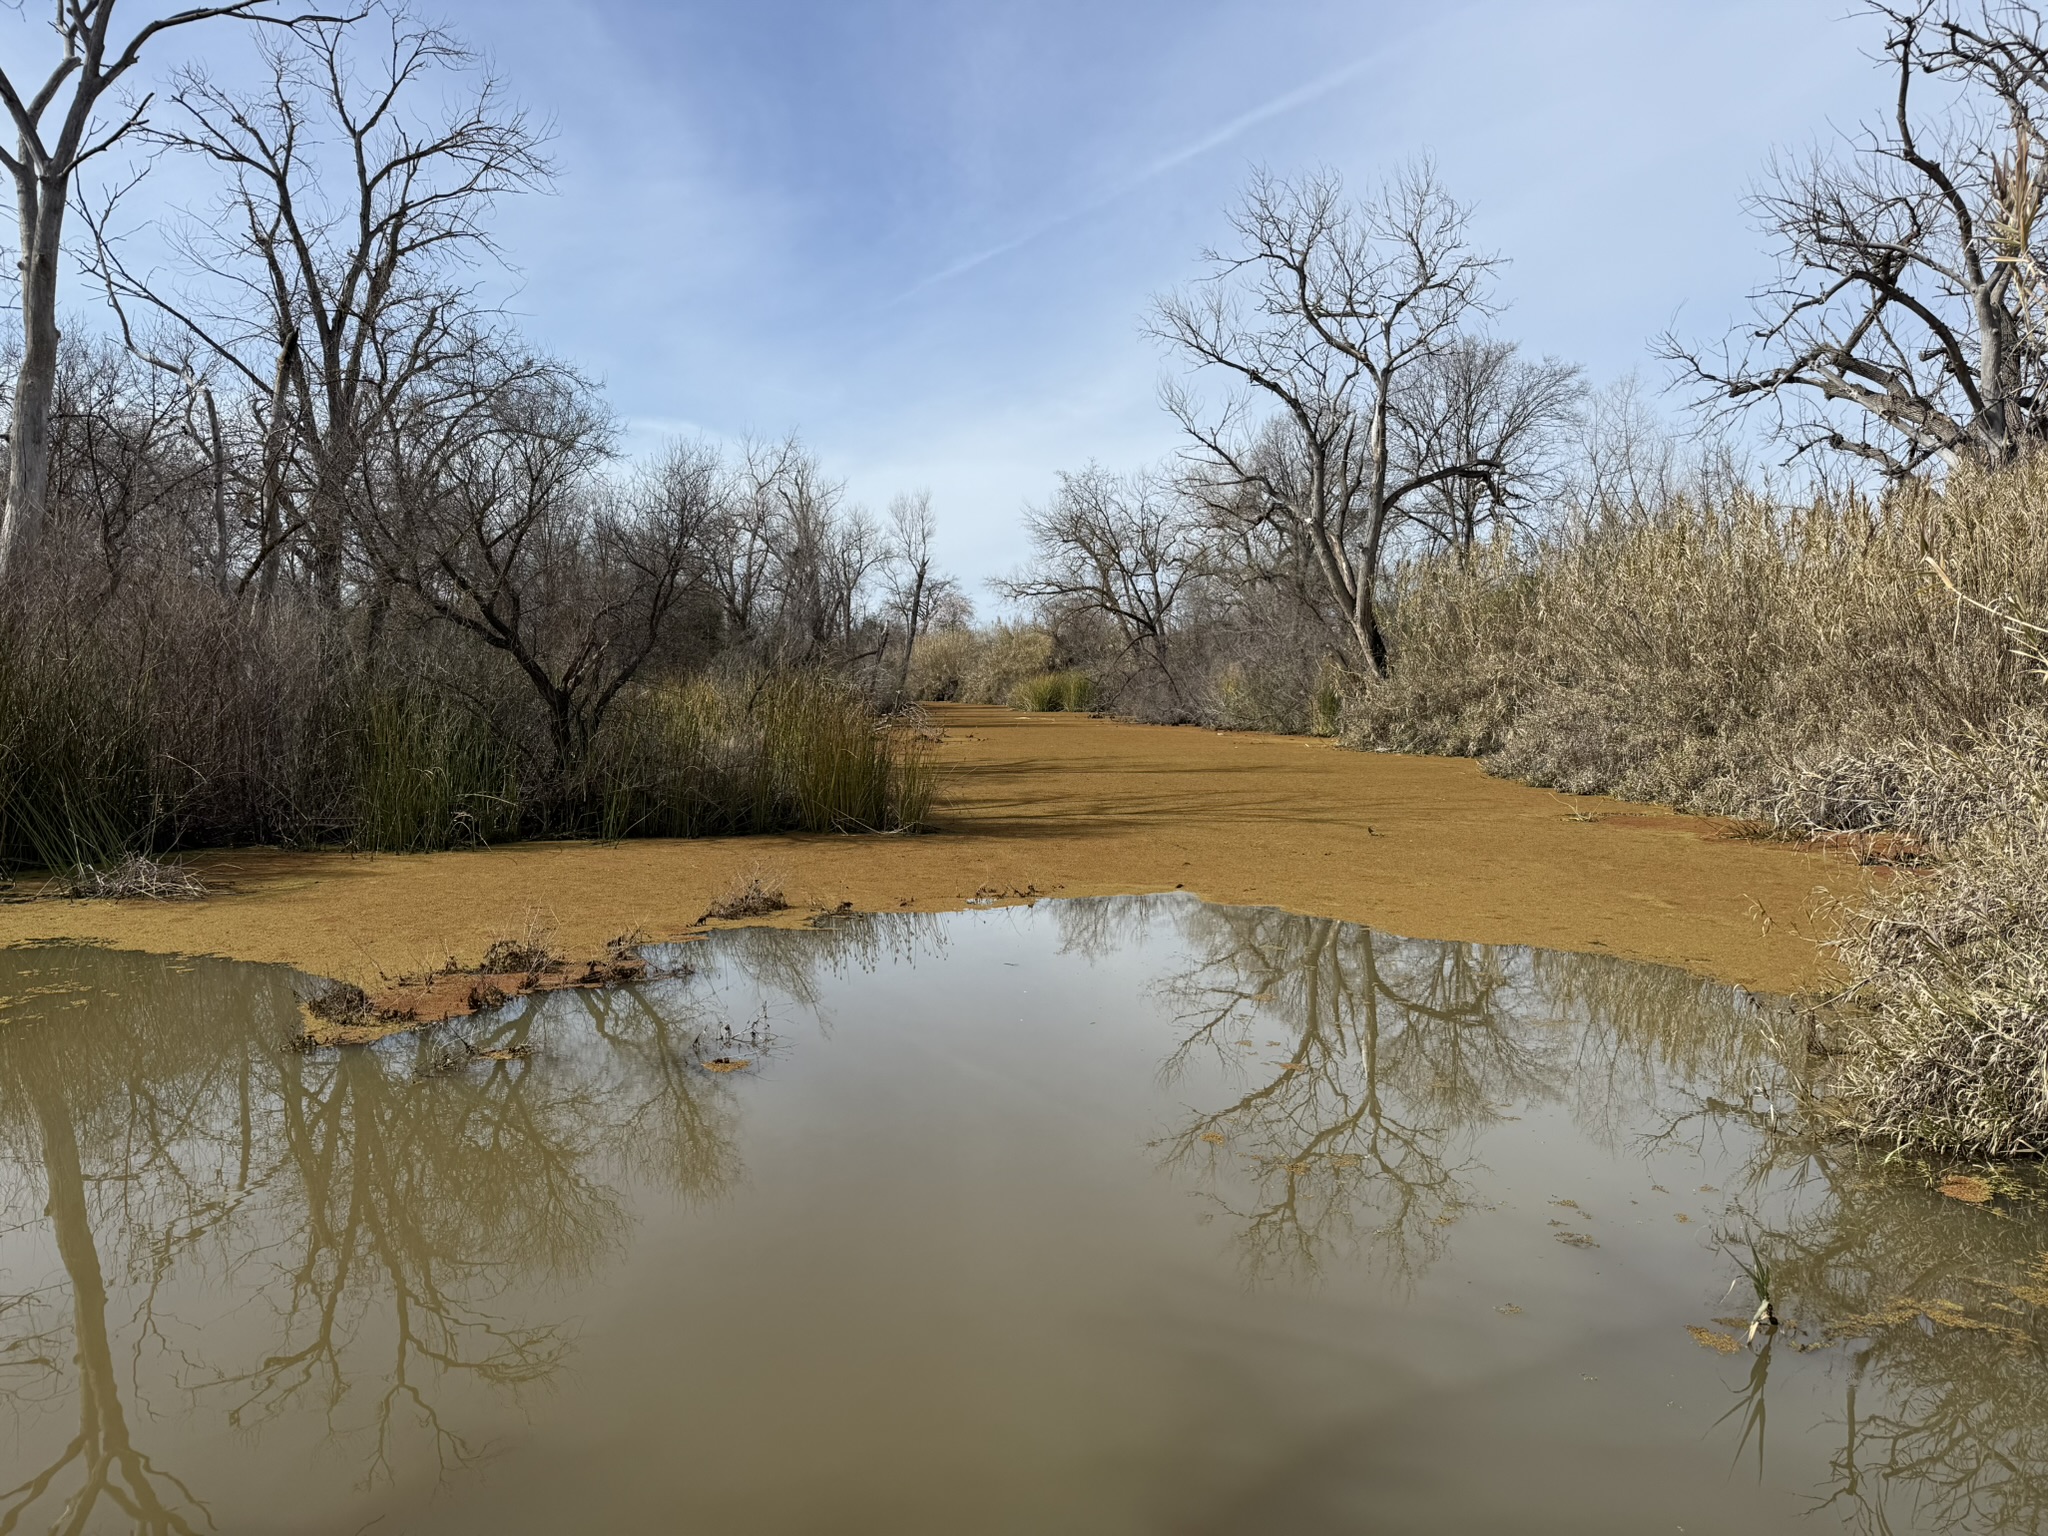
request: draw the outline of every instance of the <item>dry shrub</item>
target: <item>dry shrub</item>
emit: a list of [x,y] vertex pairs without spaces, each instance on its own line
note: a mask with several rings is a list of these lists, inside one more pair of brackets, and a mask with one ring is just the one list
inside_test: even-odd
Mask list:
[[1824,757],[1794,760],[1771,790],[1756,797],[1755,812],[1775,826],[1796,836],[1813,837],[1833,832],[1899,833],[1941,854],[1959,850],[1976,831],[2039,804],[2048,785],[2048,720],[2030,711],[2000,722],[1985,733],[1971,733],[1962,744],[1910,739],[1870,748],[1840,750]]
[[1303,691],[1290,676],[1234,659],[1222,664],[1209,676],[1201,696],[1204,704],[1201,721],[1217,729],[1287,733],[1300,732],[1308,722],[1303,719]]
[[2048,461],[1995,475],[1958,473],[1944,490],[1908,485],[1875,502],[1848,494],[1790,507],[1734,484],[1647,509],[1584,517],[1531,551],[1497,547],[1463,570],[1447,560],[1420,561],[1395,574],[1390,606],[1394,677],[1356,689],[1347,706],[1346,737],[1356,745],[1481,755],[1498,772],[1540,784],[1750,814],[1783,792],[1796,764],[1818,762],[1877,741],[1972,744],[2038,691],[1996,620],[1963,606],[1928,573],[1922,553],[1937,551],[1963,591],[1993,595],[2023,613],[2048,612]]
[[1826,1113],[1842,1128],[1868,1139],[1962,1155],[2001,1156],[2048,1154],[2048,720],[2032,714],[2012,720],[1973,751],[1898,748],[1875,756],[1863,773],[1840,767],[1798,803],[1803,813],[1829,808],[1879,829],[1903,831],[1941,852],[1939,864],[1889,881],[1850,910],[1835,949],[1854,982],[1819,1017],[1828,1054],[1818,1086]]
[[1050,670],[1055,655],[1052,636],[1034,627],[997,624],[978,630],[958,629],[927,634],[919,639],[911,660],[908,690],[912,699],[987,704],[1008,704],[1017,686],[1027,678]]
[[985,642],[983,633],[965,628],[929,633],[919,637],[913,648],[906,679],[905,694],[912,700],[945,702],[962,701],[966,677],[974,665]]
[[564,961],[557,947],[554,926],[537,913],[529,914],[524,935],[517,937],[502,937],[493,941],[487,948],[478,969],[486,975],[537,975],[560,967]]
[[360,987],[347,983],[334,983],[304,1004],[306,1011],[318,1020],[337,1025],[350,1025],[360,1023],[372,1017],[373,1009],[369,997]]
[[779,880],[757,869],[739,877],[713,903],[702,919],[741,920],[762,916],[787,909],[789,904],[785,897]]

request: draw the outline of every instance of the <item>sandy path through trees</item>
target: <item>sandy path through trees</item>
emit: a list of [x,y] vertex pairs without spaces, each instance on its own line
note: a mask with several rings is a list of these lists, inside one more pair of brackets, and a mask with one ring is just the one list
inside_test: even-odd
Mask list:
[[861,911],[958,909],[979,897],[1076,896],[1186,889],[1216,902],[1268,905],[1355,921],[1398,934],[1599,952],[1669,964],[1763,991],[1791,992],[1816,982],[1829,888],[1852,894],[1866,874],[1849,859],[1734,836],[1727,824],[1599,798],[1570,798],[1488,777],[1473,761],[1348,752],[1316,740],[1149,726],[963,706],[935,706],[948,778],[935,832],[917,836],[795,836],[592,844],[531,844],[431,855],[381,856],[253,850],[201,855],[192,862],[231,888],[190,904],[41,901],[0,907],[0,943],[60,939],[283,963],[368,985],[454,960],[473,965],[493,938],[521,934],[538,914],[573,960],[600,955],[607,939],[635,930],[654,938],[682,935],[737,878],[757,869],[783,884],[799,920],[844,902]]

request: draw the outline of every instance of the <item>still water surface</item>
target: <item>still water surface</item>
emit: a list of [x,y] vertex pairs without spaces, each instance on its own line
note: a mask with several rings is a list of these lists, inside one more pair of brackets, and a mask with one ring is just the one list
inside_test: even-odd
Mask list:
[[[822,932],[733,932],[674,952],[694,973],[605,994],[560,994],[466,1026],[470,1044],[510,1059],[467,1059],[446,1033],[346,1055],[292,1052],[297,978],[278,970],[53,947],[0,951],[0,1531],[938,1533],[2035,1531],[2048,1505],[2044,1207],[2018,1182],[1981,1207],[1936,1194],[1930,1173],[1807,1143],[1773,1121],[1768,1009],[1673,972],[1590,957],[1395,939],[1342,923],[1163,897],[843,923]],[[1737,1349],[1760,1258],[1788,1328]]]

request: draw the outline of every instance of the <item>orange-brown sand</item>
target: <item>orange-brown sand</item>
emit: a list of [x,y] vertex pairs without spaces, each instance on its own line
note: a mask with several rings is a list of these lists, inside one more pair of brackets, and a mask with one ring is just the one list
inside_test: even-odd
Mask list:
[[1351,752],[1322,741],[936,705],[946,782],[934,832],[911,836],[784,836],[613,844],[556,843],[407,856],[243,851],[198,856],[193,863],[226,889],[194,904],[44,900],[0,907],[0,943],[61,939],[288,964],[370,988],[448,963],[475,964],[493,938],[522,935],[537,915],[573,961],[599,957],[615,935],[681,936],[743,875],[757,870],[784,886],[796,919],[846,903],[861,911],[956,909],[974,900],[1188,890],[1216,902],[1268,905],[1345,919],[1404,935],[1600,952],[1668,964],[1765,992],[1795,992],[1819,982],[1830,892],[1854,893],[1868,876],[1850,858],[1739,837],[1728,824],[1605,799],[1568,797],[1488,777],[1474,761]]

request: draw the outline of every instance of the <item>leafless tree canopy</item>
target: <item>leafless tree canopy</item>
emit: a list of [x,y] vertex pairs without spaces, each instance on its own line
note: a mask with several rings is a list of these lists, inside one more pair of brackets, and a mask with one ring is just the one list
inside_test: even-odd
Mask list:
[[470,270],[494,249],[484,220],[499,196],[546,182],[543,136],[456,40],[397,11],[344,22],[309,21],[264,47],[265,85],[253,94],[232,93],[197,67],[180,72],[161,121],[143,130],[154,148],[216,166],[224,184],[216,205],[182,219],[174,234],[182,272],[169,278],[130,270],[117,231],[118,195],[92,215],[93,267],[123,322],[136,310],[168,322],[244,398],[249,434],[262,444],[238,493],[251,543],[243,578],[275,588],[271,562],[293,563],[326,604],[339,606],[352,511],[366,492],[367,453],[390,415],[412,409],[411,395],[436,393],[466,353],[485,346],[496,321],[472,299]]
[[889,544],[885,554],[888,618],[898,633],[899,651],[896,690],[899,697],[907,697],[912,654],[919,640],[942,620],[957,619],[966,601],[957,581],[938,570],[936,553],[937,521],[928,490],[896,496],[889,507]]
[[1218,371],[1234,384],[1223,406],[1211,408],[1186,387],[1170,386],[1166,402],[1189,438],[1191,458],[1208,474],[1216,502],[1273,524],[1302,551],[1348,635],[1357,663],[1379,674],[1389,662],[1374,591],[1397,527],[1425,495],[1453,480],[1471,480],[1503,498],[1502,465],[1487,443],[1475,454],[1447,435],[1426,446],[1453,456],[1424,456],[1425,443],[1403,439],[1402,397],[1490,308],[1488,286],[1498,260],[1470,244],[1467,215],[1424,162],[1362,201],[1354,203],[1331,172],[1287,180],[1258,175],[1232,220],[1240,241],[1230,252],[1209,252],[1206,280],[1157,304],[1153,332],[1201,369]]
[[1079,473],[1061,474],[1058,492],[1047,507],[1027,512],[1025,521],[1034,545],[1034,559],[1025,573],[999,584],[1006,597],[1035,605],[1057,621],[1068,615],[1106,622],[1127,654],[1153,669],[1177,701],[1183,698],[1168,645],[1178,598],[1203,569],[1202,535],[1170,483],[1155,475],[1116,476],[1092,465]]
[[[25,285],[28,333],[0,351],[16,376],[7,538],[36,536],[34,580],[0,577],[0,860],[62,866],[181,841],[387,839],[376,846],[425,846],[508,833],[702,829],[711,804],[787,818],[788,786],[740,781],[769,761],[764,710],[846,716],[854,748],[877,739],[857,722],[901,693],[916,638],[962,602],[939,566],[929,499],[870,516],[794,437],[726,452],[688,441],[626,466],[601,392],[571,366],[530,346],[487,295],[496,206],[550,179],[546,135],[461,41],[392,0],[334,16],[274,14],[259,4],[211,6],[150,23],[110,53],[111,0],[64,0],[57,20],[66,58],[16,115],[22,150],[9,163],[45,203],[22,203],[29,272],[70,199],[78,255],[112,310],[101,334],[56,335],[54,286]],[[89,137],[95,103],[164,27],[258,15],[254,85],[244,89],[197,65],[173,72],[162,96]],[[904,800],[892,758],[860,805],[802,815],[886,826]],[[165,218],[148,173],[178,160],[215,191]],[[99,186],[72,186],[76,166],[125,141]],[[794,680],[766,703],[755,674],[799,668],[832,676]],[[70,111],[62,139],[35,139],[44,109]]]
[[1779,242],[1778,274],[1756,297],[1756,318],[1713,354],[1670,336],[1662,345],[1712,401],[1765,404],[1796,451],[1824,448],[1852,455],[1894,479],[1931,465],[2009,462],[2048,430],[2042,371],[2048,355],[2048,291],[2040,217],[2048,187],[2041,121],[2048,104],[2048,19],[2037,5],[2009,0],[1868,0],[1862,9],[1884,27],[1882,58],[1891,87],[1884,111],[1833,147],[1777,160],[1752,202],[1759,223]]
[[58,364],[57,300],[64,220],[78,168],[112,149],[144,125],[142,105],[128,105],[102,120],[101,107],[158,36],[206,21],[241,19],[295,24],[271,11],[269,0],[244,0],[187,8],[144,21],[125,34],[115,25],[116,0],[57,0],[53,22],[58,56],[40,82],[0,67],[0,96],[17,136],[13,153],[0,148],[0,161],[15,182],[23,344],[17,362],[6,462],[7,488],[4,514],[0,514],[0,581],[10,580],[19,552],[38,537],[48,495],[52,408]]
[[1530,529],[1535,515],[1554,498],[1567,471],[1567,445],[1586,392],[1580,368],[1554,358],[1527,359],[1512,342],[1466,334],[1427,358],[1395,400],[1396,431],[1407,462],[1419,465],[1491,465],[1489,473],[1448,475],[1425,484],[1407,509],[1407,520],[1467,564],[1477,545],[1500,523]]

